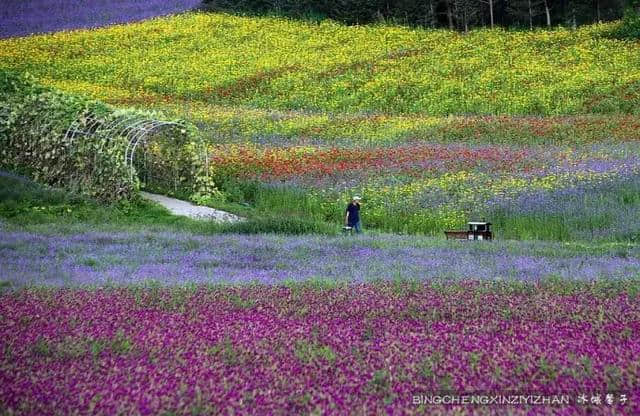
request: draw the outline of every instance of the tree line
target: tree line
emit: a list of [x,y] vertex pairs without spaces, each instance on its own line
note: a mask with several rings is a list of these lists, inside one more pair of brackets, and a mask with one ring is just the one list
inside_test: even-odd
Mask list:
[[640,13],[640,0],[204,0],[205,9],[258,15],[271,14],[317,20],[328,18],[351,24],[363,24],[381,22],[465,31],[475,27],[492,27],[496,26],[520,28],[548,27],[563,25],[571,27],[620,19],[625,13]]

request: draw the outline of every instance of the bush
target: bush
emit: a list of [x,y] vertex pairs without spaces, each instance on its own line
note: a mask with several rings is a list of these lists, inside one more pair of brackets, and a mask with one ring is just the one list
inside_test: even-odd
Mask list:
[[[107,107],[96,102],[92,102],[39,86],[29,77],[6,71],[0,71],[0,132],[1,154],[0,167],[27,174],[38,181],[58,186],[77,187],[91,194],[100,194],[86,173],[88,163],[92,158],[88,153],[90,144],[82,140],[74,150],[70,143],[64,143],[65,132],[79,114],[90,111],[100,114],[108,113]],[[117,194],[127,194],[131,187],[129,183],[121,183],[116,179],[122,176],[112,171],[109,176],[113,182],[111,187],[118,190]]]
[[628,40],[636,40],[640,39],[640,14],[632,9],[629,9],[626,13],[621,23],[614,29],[612,33],[612,37],[619,39]]

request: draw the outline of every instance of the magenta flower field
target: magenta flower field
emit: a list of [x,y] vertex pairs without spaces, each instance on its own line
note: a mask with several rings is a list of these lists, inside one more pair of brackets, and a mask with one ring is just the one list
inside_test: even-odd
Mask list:
[[[83,289],[27,289],[0,296],[0,403],[3,414],[366,414],[486,414],[638,414],[640,410],[640,303],[630,288],[602,285],[461,283],[448,285],[402,282],[364,284],[221,287]],[[520,404],[479,405],[432,404],[433,399],[453,400],[458,394],[504,396],[501,400],[520,400]],[[556,401],[541,407],[542,400]]]

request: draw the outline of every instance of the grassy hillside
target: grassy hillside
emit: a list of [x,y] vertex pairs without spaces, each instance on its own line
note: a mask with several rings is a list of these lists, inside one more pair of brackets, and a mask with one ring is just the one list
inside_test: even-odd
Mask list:
[[47,84],[116,104],[158,109],[202,123],[210,140],[211,172],[226,198],[218,203],[251,208],[266,222],[258,230],[273,229],[292,219],[294,230],[324,230],[327,223],[341,224],[345,202],[353,193],[364,196],[363,218],[367,228],[442,235],[442,229],[462,227],[469,218],[491,218],[500,238],[571,240],[637,240],[639,230],[636,219],[640,208],[638,143],[640,139],[640,50],[636,43],[606,37],[616,24],[588,26],[575,31],[564,29],[528,32],[477,30],[466,35],[442,30],[425,30],[386,26],[346,26],[327,21],[316,24],[277,18],[240,17],[221,14],[191,13],[126,25],[0,41],[0,66],[30,72]]
[[510,32],[498,29],[474,31],[467,35],[441,30],[424,30],[387,26],[345,26],[328,21],[317,24],[274,18],[254,18],[215,14],[189,13],[183,15],[96,30],[69,32],[0,41],[0,65],[28,71],[50,83],[116,101],[162,101],[189,100],[219,105],[322,112],[448,115],[453,114],[547,115],[634,112],[640,107],[640,50],[635,43],[609,39],[603,36],[613,25],[588,26],[575,31],[557,29],[552,31]]

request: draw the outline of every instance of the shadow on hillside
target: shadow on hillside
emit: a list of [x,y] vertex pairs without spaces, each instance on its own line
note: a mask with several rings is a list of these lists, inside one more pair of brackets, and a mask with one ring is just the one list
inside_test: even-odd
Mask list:
[[362,8],[341,10],[328,6],[328,2],[310,2],[317,3],[310,6],[302,2],[297,2],[278,8],[274,8],[264,3],[250,4],[240,1],[227,0],[217,1],[211,1],[203,0],[202,5],[196,9],[203,12],[220,13],[226,13],[246,17],[273,17],[286,18],[316,24],[330,20],[349,25],[385,24],[413,27],[428,27],[427,21],[415,21],[408,18],[408,13],[404,17],[392,16],[389,10],[385,11],[381,10],[374,4],[363,2]]

